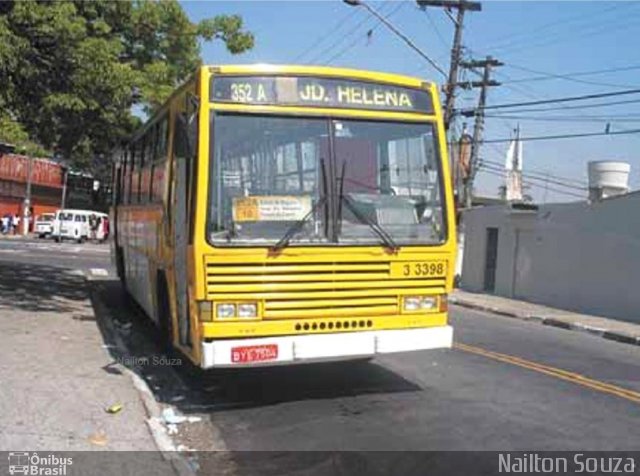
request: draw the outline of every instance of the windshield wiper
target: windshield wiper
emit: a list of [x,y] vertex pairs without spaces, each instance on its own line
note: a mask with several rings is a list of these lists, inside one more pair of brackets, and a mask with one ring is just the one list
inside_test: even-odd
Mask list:
[[394,241],[390,234],[378,224],[365,214],[362,213],[352,201],[348,195],[344,195],[343,190],[344,181],[346,166],[346,159],[342,164],[342,168],[340,178],[340,189],[339,198],[340,196],[338,215],[338,221],[341,226],[342,220],[342,203],[344,203],[354,216],[361,222],[369,226],[380,238],[383,241],[384,245],[392,251],[397,251],[399,248],[398,244]]
[[270,248],[273,251],[279,251],[288,245],[293,237],[301,230],[309,219],[326,203],[327,197],[327,184],[325,166],[325,161],[321,157],[320,161],[323,189],[322,191],[323,195],[313,206],[309,212],[301,219],[289,227],[281,239]]

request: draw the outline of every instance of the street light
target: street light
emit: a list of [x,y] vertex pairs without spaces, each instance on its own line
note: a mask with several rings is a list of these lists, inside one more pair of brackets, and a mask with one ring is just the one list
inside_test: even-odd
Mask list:
[[362,0],[343,0],[343,2],[350,6],[360,6],[364,8],[381,22],[390,30],[399,37],[412,49],[416,52],[431,65],[431,66],[445,77],[447,77],[447,73],[433,60],[428,56],[413,43],[411,39],[410,39],[400,31],[384,17]]

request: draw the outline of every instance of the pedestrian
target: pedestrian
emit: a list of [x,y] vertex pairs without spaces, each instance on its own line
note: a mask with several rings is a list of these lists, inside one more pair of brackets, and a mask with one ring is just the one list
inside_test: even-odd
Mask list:
[[105,241],[108,239],[110,232],[110,223],[108,218],[104,216],[103,221],[103,241]]
[[11,225],[10,222],[10,217],[8,213],[4,213],[6,214],[2,217],[0,224],[1,228],[1,233],[3,234],[7,234]]
[[98,220],[95,214],[91,214],[89,218],[90,235],[90,239],[94,241],[96,240],[97,232],[99,224]]
[[20,220],[19,216],[16,214],[14,214],[12,218],[11,224],[12,226],[12,233],[13,235],[17,234],[19,228]]

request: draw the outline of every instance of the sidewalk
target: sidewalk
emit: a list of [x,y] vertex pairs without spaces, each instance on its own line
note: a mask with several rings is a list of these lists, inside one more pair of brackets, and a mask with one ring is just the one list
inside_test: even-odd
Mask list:
[[[96,318],[87,290],[85,278],[77,272],[44,266],[2,261],[0,265],[0,334],[2,338],[0,349],[0,413],[3,418],[0,427],[0,451],[55,451],[98,450],[159,451],[147,425],[147,416],[140,397],[126,369],[116,363],[110,353],[110,338]],[[170,466],[158,452],[156,457],[146,461],[152,474],[174,474]],[[105,410],[115,404],[123,406],[120,411],[109,413]]]
[[9,240],[29,239],[29,238],[33,239],[34,235],[34,234],[30,233],[26,235],[18,234],[4,234],[0,233],[0,240],[4,239]]
[[500,315],[539,322],[543,324],[573,330],[591,333],[609,339],[629,344],[640,345],[640,324],[629,323],[629,322],[557,309],[527,302],[487,294],[473,293],[464,290],[456,289],[449,298],[449,302],[463,307],[491,312]]

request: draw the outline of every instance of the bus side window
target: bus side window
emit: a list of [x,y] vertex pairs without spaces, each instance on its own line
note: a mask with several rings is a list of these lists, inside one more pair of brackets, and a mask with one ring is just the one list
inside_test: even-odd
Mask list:
[[137,183],[137,188],[136,193],[137,199],[137,203],[141,203],[143,196],[142,190],[143,182],[143,168],[145,160],[146,146],[147,144],[146,139],[147,139],[144,135],[140,140],[138,146],[137,161],[136,165]]
[[185,125],[183,120],[180,116],[183,112],[177,112],[173,122],[172,160],[172,164],[171,173],[172,174],[169,193],[169,209],[172,210],[175,205],[175,186],[177,170],[177,160],[182,159],[186,156],[186,144],[185,140],[186,136],[185,129]]
[[122,154],[122,160],[120,165],[117,170],[117,203],[121,204],[125,203],[125,180],[126,166],[128,158],[128,149],[124,148]]
[[162,203],[165,184],[165,174],[167,154],[168,126],[168,119],[166,113],[160,120],[157,126],[157,135],[155,151],[151,176],[152,183],[151,186],[151,201],[154,203]]
[[140,190],[140,197],[139,199],[140,203],[146,203],[149,201],[151,181],[151,171],[155,145],[155,126],[152,126],[146,134],[144,140],[145,145],[141,169]]
[[126,203],[130,204],[134,202],[134,193],[133,189],[135,168],[135,162],[137,153],[136,150],[136,145],[134,142],[130,147],[129,157],[127,161],[126,179]]
[[186,108],[187,112],[186,123],[186,153],[188,161],[187,164],[187,183],[188,201],[187,205],[188,209],[189,230],[188,243],[193,245],[195,230],[196,202],[197,192],[197,173],[198,165],[197,154],[198,132],[198,107],[197,98],[189,93],[186,96]]
[[124,157],[121,174],[121,178],[122,186],[121,191],[122,195],[121,196],[121,201],[124,205],[128,203],[128,182],[129,178],[128,176],[130,156],[130,151],[127,145],[124,153]]

